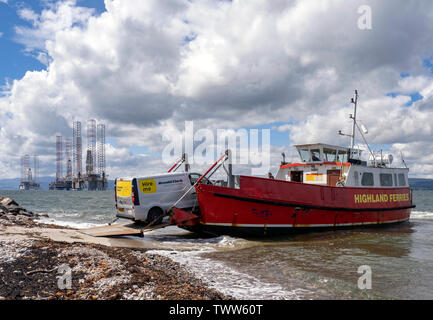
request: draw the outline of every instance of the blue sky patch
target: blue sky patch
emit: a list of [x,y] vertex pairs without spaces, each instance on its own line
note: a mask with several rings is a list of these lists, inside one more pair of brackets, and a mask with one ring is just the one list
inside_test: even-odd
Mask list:
[[408,95],[406,94],[402,94],[398,92],[390,92],[385,95],[394,98],[401,95],[408,96],[411,98],[411,99],[412,100],[405,104],[406,107],[408,107],[412,106],[414,102],[421,100],[424,98],[419,92],[416,92]]
[[411,99],[411,101],[406,104],[406,106],[410,106],[415,102],[423,99],[423,97],[419,92],[415,92],[417,93],[414,93],[410,95]]
[[260,130],[265,129],[269,129],[271,130],[270,135],[271,145],[276,146],[285,146],[289,147],[290,145],[289,135],[289,131],[286,131],[282,132],[278,131],[278,127],[279,127],[286,124],[292,124],[292,122],[275,122],[273,123],[272,123],[256,126],[246,128],[247,130],[254,129],[258,129]]
[[432,74],[433,72],[433,61],[432,63],[433,57],[429,59],[424,59],[423,61],[423,65],[424,67],[429,69]]
[[132,145],[130,148],[131,153],[134,154],[148,154],[148,148],[144,146],[142,146]]
[[[0,71],[0,85],[6,84],[6,79],[12,80],[15,79],[21,79],[27,71],[39,71],[46,68],[45,66],[37,60],[24,52],[25,47],[23,45],[19,44],[14,41],[15,34],[14,27],[17,25],[22,25],[26,23],[18,17],[17,10],[23,6],[18,4],[18,2],[10,1],[8,5],[0,2],[1,19],[0,20],[0,31],[2,35],[0,38],[0,60],[8,63],[2,63]],[[30,1],[25,7],[29,7],[35,1]]]
[[[0,57],[1,61],[8,62],[1,65],[0,74],[0,86],[4,85],[8,79],[10,83],[15,79],[21,79],[27,71],[40,71],[46,69],[46,66],[40,62],[29,53],[25,53],[25,46],[16,42],[15,26],[23,26],[32,27],[28,21],[23,20],[18,16],[17,11],[26,8],[30,9],[37,13],[41,13],[46,7],[46,0],[35,0],[21,1],[9,0],[7,4],[0,1],[0,13],[1,17],[0,22]],[[77,0],[77,5],[94,9],[96,14],[98,15],[105,11],[105,5],[103,0]]]

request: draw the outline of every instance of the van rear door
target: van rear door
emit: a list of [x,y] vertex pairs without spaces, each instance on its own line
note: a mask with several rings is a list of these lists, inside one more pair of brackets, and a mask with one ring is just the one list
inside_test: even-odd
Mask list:
[[115,184],[115,203],[117,212],[116,215],[118,217],[134,219],[134,209],[133,196],[132,183],[132,179],[116,179]]

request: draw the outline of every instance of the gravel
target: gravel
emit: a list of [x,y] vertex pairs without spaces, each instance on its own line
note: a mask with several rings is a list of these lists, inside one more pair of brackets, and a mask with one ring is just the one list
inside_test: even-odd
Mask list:
[[[119,248],[95,244],[78,242],[70,243],[50,240],[39,235],[35,228],[46,228],[67,229],[63,227],[41,224],[34,220],[36,216],[30,217],[14,209],[14,213],[0,213],[0,300],[30,299],[45,300],[61,299],[68,300],[106,300],[110,299],[135,300],[157,299],[182,300],[198,300],[202,299],[223,300],[232,298],[209,287],[179,264],[166,257],[156,254],[147,253],[147,249]],[[25,232],[18,235],[8,233],[8,229],[19,225]]]

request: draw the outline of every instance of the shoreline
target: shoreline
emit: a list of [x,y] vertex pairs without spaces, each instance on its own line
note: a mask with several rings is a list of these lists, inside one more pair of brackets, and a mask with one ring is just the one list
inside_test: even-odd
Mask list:
[[178,263],[164,256],[146,252],[156,248],[146,247],[144,242],[131,239],[105,238],[96,238],[83,234],[76,229],[37,222],[38,216],[22,208],[16,213],[0,211],[0,300],[107,300],[111,299],[130,300],[227,300],[232,298],[209,287]]

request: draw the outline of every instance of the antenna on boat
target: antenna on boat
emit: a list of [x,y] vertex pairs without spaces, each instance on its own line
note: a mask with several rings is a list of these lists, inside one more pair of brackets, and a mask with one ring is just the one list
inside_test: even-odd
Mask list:
[[[352,134],[350,135],[341,133],[341,129],[338,133],[343,136],[349,136],[351,139],[350,152],[353,150],[355,142],[355,134],[357,125],[356,120],[357,107],[358,99],[358,92],[359,91],[355,90],[355,97],[351,99],[351,103],[354,104],[354,115],[350,114],[350,119],[354,120],[353,121]],[[350,158],[350,153],[349,155]]]
[[352,98],[350,102],[354,104],[354,114],[349,116],[351,117],[349,118],[353,119],[353,123],[351,139],[351,147],[349,148],[353,149],[354,147],[355,140],[356,122],[357,105],[358,99],[358,92],[359,91],[355,90],[355,98]]
[[351,154],[353,151],[355,143],[355,136],[356,128],[358,129],[370,153],[373,157],[373,163],[375,167],[376,165],[376,161],[373,153],[369,145],[364,136],[363,131],[364,131],[367,135],[368,131],[364,125],[362,125],[362,129],[359,127],[357,121],[356,122],[357,107],[359,95],[357,90],[355,90],[355,97],[351,99],[351,103],[355,104],[354,105],[354,115],[350,114],[350,119],[354,120],[353,121],[352,133],[351,135],[345,134],[343,134],[341,130],[338,133],[343,136],[347,136],[351,137],[351,144],[349,154],[349,158],[351,158]]
[[405,161],[403,155],[402,151],[400,151],[401,159],[405,167],[408,168],[408,166],[407,166]]
[[358,92],[359,91],[355,90],[355,98],[351,98],[351,103],[354,104],[354,114],[350,114],[350,119],[354,120],[353,121],[352,134],[343,134],[341,130],[338,133],[343,136],[349,136],[351,139],[351,143],[350,147],[351,151],[354,147],[355,141],[355,133],[357,124],[356,121],[357,106],[358,100]]

